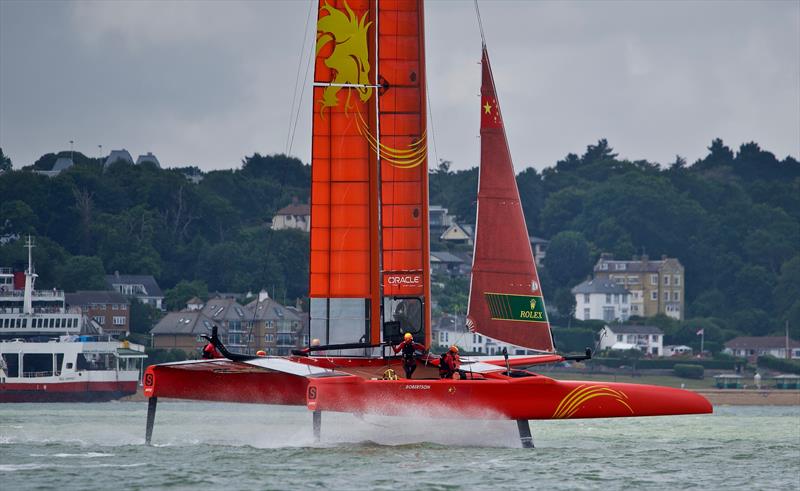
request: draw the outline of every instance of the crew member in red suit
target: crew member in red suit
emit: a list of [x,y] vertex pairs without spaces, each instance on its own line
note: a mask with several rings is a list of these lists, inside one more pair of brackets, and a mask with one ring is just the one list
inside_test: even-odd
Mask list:
[[209,342],[204,348],[202,354],[202,359],[207,359],[222,358],[222,356],[213,344],[213,343]]
[[454,375],[459,372],[460,364],[460,360],[457,346],[452,345],[447,352],[443,353],[440,358],[439,369],[440,379],[448,379],[453,378]]
[[417,364],[415,351],[419,350],[420,351],[425,352],[425,346],[419,343],[414,342],[413,337],[411,333],[405,333],[403,342],[393,348],[395,354],[402,351],[403,365],[405,373],[407,379],[411,379],[414,371],[416,370]]

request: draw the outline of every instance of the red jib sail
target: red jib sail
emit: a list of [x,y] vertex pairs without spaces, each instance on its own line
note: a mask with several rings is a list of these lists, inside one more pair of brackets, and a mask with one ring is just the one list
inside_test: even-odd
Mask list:
[[423,10],[421,0],[320,0],[318,14],[315,74],[312,160],[310,293],[311,336],[326,344],[362,342],[380,343],[382,321],[402,319],[411,323],[401,327],[420,334],[416,339],[429,345],[430,329],[427,186],[427,143],[426,139]]
[[482,61],[481,116],[481,158],[479,174],[478,207],[475,244],[468,311],[468,326],[477,332],[498,340],[540,351],[553,351],[553,343],[542,294],[521,205],[514,171],[487,52],[484,45]]

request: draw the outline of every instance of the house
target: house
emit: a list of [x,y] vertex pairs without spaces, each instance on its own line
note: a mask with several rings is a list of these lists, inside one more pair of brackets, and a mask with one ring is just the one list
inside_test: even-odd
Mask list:
[[662,356],[663,352],[663,331],[656,326],[615,324],[613,325],[606,325],[600,332],[600,350],[610,349],[615,350],[638,349],[647,354],[655,356]]
[[446,251],[432,251],[430,254],[430,262],[431,272],[434,274],[447,274],[453,276],[468,274],[469,270],[471,266],[469,262],[456,255]]
[[246,306],[255,322],[255,335],[257,347],[266,351],[268,355],[276,355],[283,356],[291,354],[292,350],[309,345],[308,332],[303,317],[303,313],[297,309],[284,306],[269,297],[266,291],[262,290],[256,299]]
[[35,173],[47,176],[52,178],[58,175],[63,171],[66,170],[74,165],[73,161],[71,157],[62,156],[58,157],[51,170],[40,170],[34,171]]
[[161,167],[159,160],[151,152],[147,152],[147,153],[138,157],[136,161],[136,166],[147,162],[154,164],[159,170]]
[[549,244],[549,241],[545,239],[536,237],[534,236],[530,236],[529,239],[536,264],[537,266],[541,266],[543,260],[546,256],[546,251]]
[[603,253],[594,267],[594,279],[610,280],[619,284],[631,292],[630,316],[651,317],[660,313],[679,320],[683,320],[685,311],[684,294],[685,285],[684,268],[677,259],[662,256],[661,260],[651,260],[645,255],[628,260],[615,260],[611,254]]
[[444,241],[461,244],[471,245],[474,243],[473,238],[472,227],[467,225],[460,225],[453,221],[452,224],[441,234],[439,238]]
[[104,169],[107,168],[114,163],[119,161],[125,163],[132,164],[134,163],[132,157],[128,151],[124,149],[119,150],[112,150],[109,155],[106,159],[104,163]]
[[432,236],[440,235],[452,225],[454,221],[454,217],[448,214],[448,209],[438,205],[429,205],[429,229]]
[[164,295],[157,283],[155,279],[152,275],[125,275],[115,271],[115,275],[106,275],[106,282],[109,288],[122,294],[129,297],[134,297],[138,299],[143,303],[150,305],[160,310],[164,310],[162,306]]
[[78,309],[80,313],[93,321],[102,329],[102,333],[115,336],[127,336],[130,332],[130,303],[127,297],[116,291],[80,291],[65,294],[66,307]]
[[[762,355],[767,355],[783,359],[800,359],[800,343],[796,340],[783,336],[769,336],[757,337],[739,336],[725,343],[723,352],[730,354],[734,356],[743,357],[753,360]],[[789,352],[787,357],[787,347]]]
[[309,204],[298,203],[296,199],[293,203],[277,211],[272,220],[271,226],[272,230],[279,230],[294,229],[301,230],[305,232],[310,232],[310,221],[311,217]]
[[168,312],[150,331],[152,348],[161,349],[181,349],[190,356],[199,357],[206,342],[200,335],[210,335],[214,324],[212,320],[208,318],[199,310],[189,311]]
[[570,290],[575,297],[576,306],[574,314],[575,319],[586,320],[594,319],[608,321],[627,321],[630,315],[630,292],[622,286],[609,280],[596,279],[584,281]]

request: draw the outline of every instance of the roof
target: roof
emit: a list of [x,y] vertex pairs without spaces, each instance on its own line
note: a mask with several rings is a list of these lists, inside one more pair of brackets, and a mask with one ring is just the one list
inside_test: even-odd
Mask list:
[[461,263],[465,262],[463,259],[449,252],[445,251],[433,251],[430,253],[432,261],[434,259],[440,262],[447,263]]
[[54,164],[51,170],[54,171],[62,171],[72,166],[73,162],[71,158],[67,157],[59,157]]
[[616,334],[663,334],[663,331],[659,328],[654,326],[640,325],[618,325],[610,326],[608,325],[605,327],[612,331]]
[[150,331],[151,334],[189,334],[193,335],[210,334],[214,323],[199,311],[183,312],[171,312],[166,314]]
[[595,279],[593,280],[587,280],[572,288],[571,293],[576,294],[626,294],[630,293],[629,291],[620,285],[612,281],[600,279]]
[[297,203],[299,204],[291,204],[282,208],[276,212],[276,216],[279,215],[310,215],[310,206],[307,204]]
[[117,161],[121,161],[126,162],[132,164],[133,160],[129,152],[124,149],[119,150],[112,150],[109,155],[106,159],[104,163],[104,167],[106,167]]
[[533,244],[548,244],[549,242],[548,240],[541,238],[533,236],[529,236],[529,241]]
[[[786,338],[783,336],[770,336],[756,337],[740,336],[729,341],[724,344],[725,347],[731,349],[780,349],[786,347]],[[800,342],[797,341],[790,338],[788,342],[790,348],[800,348]]]
[[299,322],[303,320],[296,310],[284,306],[270,298],[264,298],[262,301],[254,300],[246,306],[252,320],[278,320],[297,321]]
[[114,289],[113,284],[126,284],[143,285],[145,289],[147,296],[158,297],[164,297],[163,293],[152,275],[133,275],[119,274],[115,273],[114,275],[106,275],[106,281],[110,288]]
[[202,305],[203,303],[203,301],[197,297],[195,297],[197,296],[193,297],[186,302],[188,306],[189,305]]
[[115,291],[102,290],[100,291],[79,291],[65,294],[65,301],[67,305],[74,306],[94,304],[129,304],[127,297]]
[[235,299],[215,297],[208,300],[205,305],[200,311],[205,316],[215,321],[230,320],[253,320],[253,313],[238,303]]
[[156,165],[156,167],[161,168],[160,162],[158,160],[155,155],[150,152],[146,153],[148,154],[140,155],[137,159],[136,164],[139,165],[145,162],[150,162]]
[[[599,271],[611,273],[628,272],[658,272],[663,267],[665,263],[672,262],[681,265],[677,259],[664,257],[659,260],[650,260],[644,255],[641,259],[627,260],[618,260],[608,257],[600,257],[594,267],[594,271]],[[624,269],[616,269],[615,264],[625,264]],[[609,264],[608,269],[601,269],[601,264]]]

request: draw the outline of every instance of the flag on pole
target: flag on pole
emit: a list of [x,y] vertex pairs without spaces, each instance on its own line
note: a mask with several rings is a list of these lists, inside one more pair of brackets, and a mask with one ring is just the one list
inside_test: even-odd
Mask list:
[[696,335],[700,336],[704,335],[704,329],[701,329],[696,332]]

